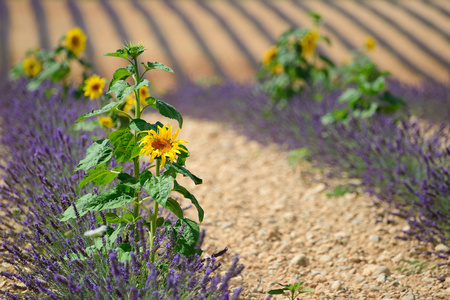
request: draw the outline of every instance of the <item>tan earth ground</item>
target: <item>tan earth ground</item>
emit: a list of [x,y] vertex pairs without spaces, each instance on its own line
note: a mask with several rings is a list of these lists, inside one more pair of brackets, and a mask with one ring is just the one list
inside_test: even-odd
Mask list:
[[[245,286],[244,299],[266,299],[268,289],[277,288],[276,282],[293,283],[303,280],[305,288],[314,288],[314,292],[302,295],[302,299],[450,299],[450,263],[446,261],[417,254],[433,247],[413,241],[404,241],[393,238],[406,226],[404,221],[393,218],[394,224],[376,223],[375,218],[382,208],[373,207],[370,197],[364,193],[358,179],[339,178],[331,179],[326,176],[327,170],[316,169],[304,161],[293,167],[288,165],[288,155],[281,145],[264,146],[249,140],[220,123],[208,122],[186,118],[180,137],[189,141],[189,148],[192,154],[187,166],[191,171],[205,180],[203,185],[190,187],[206,211],[203,227],[208,231],[204,251],[209,254],[229,246],[229,254],[223,259],[225,268],[237,253],[246,267],[241,276],[233,281],[234,286]],[[199,26],[219,61],[229,75],[240,80],[250,80],[254,72],[217,23],[194,5],[185,1],[179,6],[191,15],[193,22],[208,22],[208,26]],[[27,48],[38,44],[34,20],[27,1],[17,0],[7,2],[13,14],[21,18],[12,18],[13,26],[11,57],[13,61],[19,59]],[[80,1],[82,10],[91,31],[96,56],[115,49],[122,43],[116,36],[96,1]],[[173,30],[167,29],[172,45],[183,39],[182,47],[174,48],[175,53],[184,63],[183,67],[196,79],[212,75],[211,66],[203,61],[197,46],[180,30]],[[53,46],[59,36],[74,25],[62,1],[44,1]],[[428,73],[440,80],[448,80],[448,71],[406,41],[406,46],[394,44],[397,49],[413,49],[406,54]],[[391,69],[399,78],[415,83],[419,78],[381,47],[373,55],[381,67]],[[352,27],[351,40],[362,40],[366,34],[318,1],[311,1],[310,6],[322,13],[332,24],[343,25],[338,30]],[[154,41],[152,31],[146,27],[131,34],[133,40],[142,40],[141,34],[145,35],[144,41],[153,50],[151,59],[171,65],[164,52]],[[272,12],[250,1],[245,3],[261,16],[274,18],[268,29],[278,35],[288,27],[287,22],[275,18]],[[439,25],[449,21],[417,1],[409,1],[411,8]],[[366,21],[386,35],[391,44],[402,38],[396,30],[384,30],[379,21],[367,14]],[[425,29],[416,33],[440,45],[439,49],[449,49],[449,42]],[[348,50],[338,40],[328,54],[338,60],[345,59]],[[100,57],[101,72],[109,77],[116,65],[111,58]],[[338,186],[353,186],[355,191],[338,198],[326,197]],[[174,81],[161,71],[155,79],[158,87],[162,89],[172,86]],[[256,56],[270,45],[267,41],[256,39],[251,51]],[[280,2],[279,7],[287,14],[305,14],[287,2]],[[142,21],[140,15],[123,22],[130,31]],[[131,10],[124,1],[111,1],[123,13]],[[175,28],[181,27],[165,8],[168,18],[160,18],[161,23],[170,20]],[[11,288],[12,282],[0,277],[0,289],[7,290]],[[149,8],[158,9],[161,3],[153,1],[145,3]],[[0,270],[11,270],[12,266],[2,263]],[[346,1],[343,6],[355,6],[354,2]],[[223,8],[222,13],[233,14],[228,8]],[[448,277],[444,283],[437,279],[442,276]],[[219,7],[227,4],[215,2],[215,6]],[[447,6],[449,2],[435,1]],[[212,37],[223,37],[215,42]]]

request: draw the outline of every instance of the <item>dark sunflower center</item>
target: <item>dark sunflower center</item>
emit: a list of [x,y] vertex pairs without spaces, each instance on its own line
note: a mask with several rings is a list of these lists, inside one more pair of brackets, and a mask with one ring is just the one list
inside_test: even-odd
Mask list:
[[78,36],[73,36],[71,40],[72,45],[75,46],[75,47],[80,45],[80,40]]
[[153,148],[162,151],[169,151],[171,149],[171,145],[169,141],[160,139],[155,139],[151,144]]
[[100,85],[97,83],[96,83],[92,85],[92,90],[99,90],[100,89]]

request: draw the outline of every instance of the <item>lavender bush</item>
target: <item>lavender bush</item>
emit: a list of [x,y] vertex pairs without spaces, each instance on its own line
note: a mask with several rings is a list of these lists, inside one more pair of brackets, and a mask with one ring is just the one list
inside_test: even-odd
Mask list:
[[[389,88],[398,96],[404,98],[421,118],[439,121],[435,124],[425,125],[405,112],[401,115],[391,116],[375,115],[371,120],[353,120],[348,124],[323,125],[320,121],[321,116],[342,107],[336,100],[341,91],[323,92],[324,98],[321,102],[313,101],[307,90],[292,101],[289,109],[279,110],[269,107],[269,97],[256,89],[250,84],[226,83],[209,87],[186,85],[166,95],[166,99],[185,113],[202,118],[211,118],[234,124],[242,132],[262,143],[274,142],[280,145],[287,145],[291,150],[303,147],[309,148],[316,164],[326,164],[361,178],[368,191],[376,195],[378,200],[389,204],[391,214],[399,215],[407,220],[411,229],[405,233],[425,242],[450,244],[450,181],[449,168],[450,164],[449,125],[450,107],[448,100],[450,90],[448,85],[436,83],[428,83],[415,87],[403,85],[397,82],[391,82]],[[419,110],[422,106],[435,107],[429,110]]]
[[[242,289],[230,292],[229,280],[239,274],[243,268],[236,257],[224,276],[219,276],[217,270],[220,265],[216,258],[226,253],[226,249],[211,257],[201,258],[197,255],[187,257],[181,256],[174,251],[177,237],[162,228],[157,232],[154,250],[158,257],[154,264],[148,258],[152,254],[145,244],[135,245],[136,252],[131,252],[128,260],[120,261],[118,251],[109,249],[106,258],[97,251],[86,251],[87,245],[98,244],[105,246],[105,239],[82,235],[87,231],[97,228],[105,217],[91,212],[70,222],[59,222],[60,215],[84,192],[100,192],[89,187],[77,188],[83,174],[72,172],[75,166],[82,156],[93,135],[101,135],[101,131],[95,132],[75,131],[72,123],[82,112],[92,109],[90,104],[80,101],[73,105],[75,99],[61,97],[61,89],[57,88],[49,98],[44,91],[52,88],[47,84],[32,92],[26,92],[26,81],[17,81],[1,88],[0,105],[2,160],[1,176],[4,183],[0,188],[0,198],[7,200],[0,203],[0,208],[5,215],[0,221],[9,230],[4,232],[0,261],[15,265],[15,273],[0,271],[0,275],[25,284],[28,292],[20,295],[0,290],[0,294],[10,299],[201,299],[237,299]],[[136,241],[135,237],[145,235],[140,222],[126,237],[132,245]],[[169,214],[165,219],[174,223],[175,218]],[[123,242],[120,237],[113,242],[119,245]]]

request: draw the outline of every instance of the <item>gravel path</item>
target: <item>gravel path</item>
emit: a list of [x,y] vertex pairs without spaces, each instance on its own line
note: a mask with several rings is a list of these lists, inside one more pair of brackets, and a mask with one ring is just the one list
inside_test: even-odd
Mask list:
[[[187,179],[183,184],[195,195],[205,209],[205,219],[202,225],[207,233],[204,251],[209,254],[228,246],[230,253],[224,260],[227,264],[237,253],[246,267],[241,277],[234,281],[234,285],[244,285],[248,299],[265,299],[268,290],[276,287],[276,283],[293,283],[303,280],[305,288],[314,288],[314,293],[304,294],[303,299],[450,299],[450,277],[441,282],[437,277],[450,276],[450,262],[418,254],[426,250],[433,250],[431,246],[394,238],[407,225],[401,219],[386,217],[390,222],[376,222],[376,217],[382,210],[373,206],[370,196],[363,192],[358,179],[328,178],[327,171],[314,168],[307,162],[301,162],[295,166],[289,166],[287,152],[277,145],[263,146],[240,135],[222,124],[186,119],[179,138],[189,141],[188,148],[192,152],[187,166],[193,173],[204,179],[204,185],[194,186]],[[341,197],[327,197],[338,185],[350,187],[352,191]],[[195,213],[193,209],[190,216],[195,219]]]

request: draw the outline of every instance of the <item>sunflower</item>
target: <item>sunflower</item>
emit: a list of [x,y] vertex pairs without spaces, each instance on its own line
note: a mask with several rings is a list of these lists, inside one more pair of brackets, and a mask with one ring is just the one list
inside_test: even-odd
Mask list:
[[149,134],[142,138],[141,143],[143,146],[140,152],[140,155],[144,154],[150,157],[150,163],[156,158],[161,160],[161,168],[163,168],[168,157],[170,162],[173,162],[178,154],[182,151],[187,152],[186,150],[180,147],[179,143],[187,143],[187,141],[181,140],[176,140],[179,130],[178,128],[172,136],[172,127],[166,123],[162,127],[158,126],[158,132],[153,130],[147,131],[143,131]]
[[[126,113],[130,115],[132,114],[132,111],[135,105],[135,99],[133,95],[131,94],[129,94],[125,99],[125,101],[123,106],[121,110]],[[120,112],[119,111],[119,116],[126,116],[126,115]]]
[[278,63],[277,64],[270,68],[270,72],[274,74],[280,74],[284,72],[284,70],[285,70],[283,65]]
[[301,41],[302,52],[302,56],[306,57],[307,56],[314,53],[316,45],[316,43],[319,37],[319,33],[315,30],[312,30],[307,33],[306,34]]
[[278,47],[275,45],[273,46],[272,46],[264,52],[263,59],[262,61],[263,65],[267,65],[271,63],[274,60],[276,56],[278,51]]
[[66,34],[66,35],[65,41],[66,47],[70,52],[76,56],[80,55],[85,49],[86,45],[86,40],[87,38],[81,28],[77,27],[72,29]]
[[112,118],[108,116],[102,116],[98,117],[98,120],[101,125],[107,128],[111,128],[114,127],[114,122]]
[[370,35],[365,38],[365,40],[364,45],[366,50],[370,51],[375,49],[377,44],[376,40],[371,36]]
[[149,90],[150,89],[146,86],[144,86],[139,89],[140,101],[141,104],[146,104],[145,99],[151,96]]
[[26,75],[30,77],[34,77],[38,75],[42,70],[42,64],[39,59],[36,56],[32,55],[24,59],[22,65],[23,70]]
[[85,85],[83,89],[84,93],[85,96],[90,98],[91,100],[94,99],[98,98],[102,95],[104,86],[105,86],[105,78],[100,78],[97,74],[96,76],[95,74],[90,77],[86,79],[84,83]]

